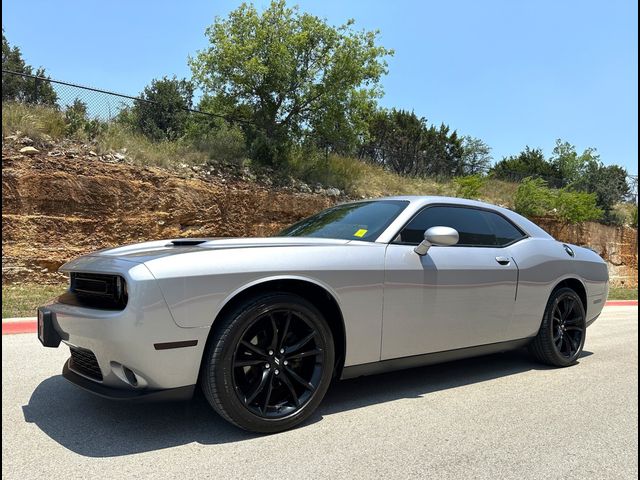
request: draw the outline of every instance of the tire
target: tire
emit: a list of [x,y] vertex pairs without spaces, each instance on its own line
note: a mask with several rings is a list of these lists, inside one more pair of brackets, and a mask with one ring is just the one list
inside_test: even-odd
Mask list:
[[562,367],[573,365],[579,357],[583,348],[586,336],[586,316],[584,306],[580,298],[574,290],[565,287],[555,290],[551,295],[547,304],[539,332],[529,346],[530,353],[540,362],[551,366]]
[[284,293],[267,293],[255,297],[239,305],[218,321],[205,353],[201,383],[203,393],[216,412],[233,424],[248,431],[263,433],[274,433],[289,429],[305,421],[320,404],[331,382],[335,356],[335,350],[331,331],[319,310],[312,304],[300,296]]

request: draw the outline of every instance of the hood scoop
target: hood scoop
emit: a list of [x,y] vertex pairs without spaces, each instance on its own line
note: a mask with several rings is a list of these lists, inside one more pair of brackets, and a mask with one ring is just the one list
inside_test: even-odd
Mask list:
[[175,246],[194,246],[199,245],[208,241],[207,239],[178,239],[174,240],[171,240],[170,243]]

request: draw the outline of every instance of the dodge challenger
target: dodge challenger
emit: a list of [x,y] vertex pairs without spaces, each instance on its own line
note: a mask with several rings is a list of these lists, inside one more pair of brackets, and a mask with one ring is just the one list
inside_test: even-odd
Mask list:
[[534,223],[507,209],[480,202],[453,198],[408,196],[359,201],[338,205],[305,219],[268,238],[190,239],[160,240],[98,251],[70,261],[60,269],[69,276],[69,290],[38,310],[38,337],[45,347],[69,346],[70,356],[63,368],[63,377],[82,389],[111,399],[187,399],[198,386],[215,411],[231,423],[246,430],[268,433],[289,429],[307,419],[320,404],[333,378],[343,379],[527,347],[537,361],[560,368],[576,364],[584,345],[587,327],[599,317],[609,291],[606,263],[592,250],[558,242]]

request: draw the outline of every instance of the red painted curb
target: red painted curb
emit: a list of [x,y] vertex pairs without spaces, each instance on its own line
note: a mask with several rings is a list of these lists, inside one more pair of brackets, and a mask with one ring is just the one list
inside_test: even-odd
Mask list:
[[[37,322],[36,318],[31,320],[24,320],[5,322],[7,321],[2,321],[2,335],[12,334],[35,333],[37,332]],[[613,301],[606,301],[605,306],[638,306],[638,300],[615,300]]]
[[619,300],[615,301],[607,301],[604,306],[637,306],[638,304],[638,300]]
[[30,321],[2,322],[2,335],[10,334],[33,333],[37,332],[37,321],[32,320]]

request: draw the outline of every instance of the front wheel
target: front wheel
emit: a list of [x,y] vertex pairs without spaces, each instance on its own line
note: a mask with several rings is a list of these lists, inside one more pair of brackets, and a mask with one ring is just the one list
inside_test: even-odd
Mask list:
[[237,307],[222,319],[216,329],[205,355],[202,382],[203,391],[208,401],[219,414],[238,427],[255,432],[270,433],[286,430],[302,422],[312,414],[323,398],[331,380],[335,355],[332,334],[322,315],[314,305],[297,295],[272,293],[261,295]]
[[573,364],[581,354],[584,345],[586,333],[586,316],[584,307],[580,298],[575,291],[569,288],[561,288],[553,292],[547,304],[540,329],[537,335],[530,345],[530,351],[537,360],[552,366],[565,367]]

